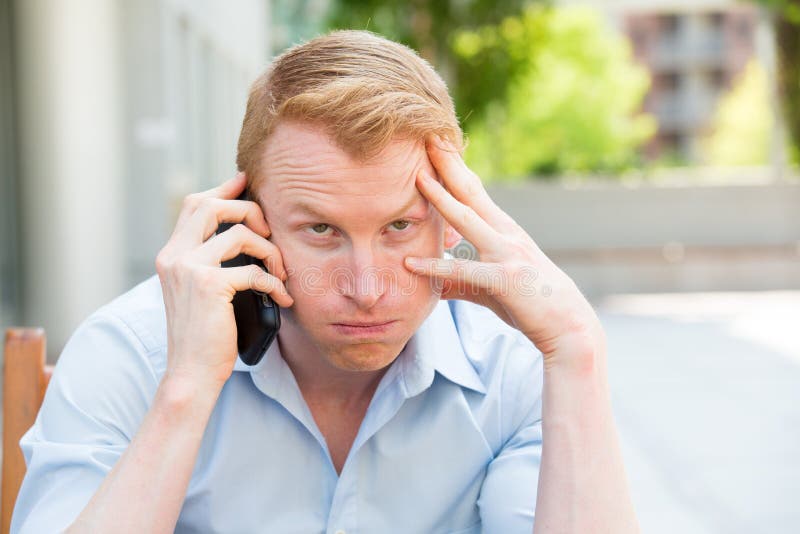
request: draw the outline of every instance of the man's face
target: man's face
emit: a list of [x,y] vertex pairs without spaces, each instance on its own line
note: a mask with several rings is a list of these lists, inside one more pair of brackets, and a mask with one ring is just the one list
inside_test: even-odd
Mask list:
[[339,369],[358,371],[379,370],[390,364],[439,300],[438,294],[427,279],[411,274],[402,264],[406,256],[441,257],[445,244],[445,222],[415,187],[415,177],[421,168],[436,177],[422,142],[394,141],[380,154],[367,163],[357,163],[331,141],[319,127],[283,122],[274,131],[267,145],[262,164],[265,178],[256,193],[272,232],[270,239],[280,250],[289,276],[286,286],[294,301],[293,307],[282,311],[281,339],[302,350],[315,352],[325,362]]

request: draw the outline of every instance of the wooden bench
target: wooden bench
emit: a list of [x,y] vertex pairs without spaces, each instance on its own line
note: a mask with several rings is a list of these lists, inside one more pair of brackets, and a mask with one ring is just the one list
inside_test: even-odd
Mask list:
[[53,366],[46,365],[46,340],[44,330],[40,328],[8,328],[5,333],[4,354],[3,389],[2,484],[0,488],[2,499],[0,506],[0,534],[9,533],[12,511],[26,470],[26,465],[19,444],[20,438],[33,424],[41,406],[48,383],[52,374]]

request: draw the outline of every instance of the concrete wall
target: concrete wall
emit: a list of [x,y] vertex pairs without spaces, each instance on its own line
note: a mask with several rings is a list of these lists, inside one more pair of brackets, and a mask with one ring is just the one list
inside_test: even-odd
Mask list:
[[620,292],[649,292],[775,289],[800,288],[800,181],[770,184],[758,183],[735,185],[641,184],[633,186],[617,182],[587,184],[576,188],[563,185],[531,182],[489,187],[492,197],[525,228],[549,256],[573,278],[588,296]]

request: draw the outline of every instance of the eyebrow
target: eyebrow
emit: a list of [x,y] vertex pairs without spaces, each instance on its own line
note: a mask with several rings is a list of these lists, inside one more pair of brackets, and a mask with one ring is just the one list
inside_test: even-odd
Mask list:
[[[324,220],[331,220],[335,218],[312,205],[306,202],[301,201],[291,207],[293,211],[301,212],[317,219]],[[421,196],[411,197],[411,200],[404,205],[390,216],[388,218],[393,219],[398,218],[408,211],[418,203],[419,203],[421,197],[427,209],[429,202]]]

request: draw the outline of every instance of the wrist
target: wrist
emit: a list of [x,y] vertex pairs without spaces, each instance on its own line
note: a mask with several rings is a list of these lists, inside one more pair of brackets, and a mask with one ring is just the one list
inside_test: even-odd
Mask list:
[[553,350],[547,353],[543,353],[544,363],[544,369],[547,374],[569,375],[574,378],[589,378],[601,376],[605,376],[606,370],[606,339],[603,330],[599,327],[591,329],[583,329],[570,333],[559,338]]
[[557,350],[545,356],[544,367],[543,397],[546,408],[543,414],[543,423],[549,429],[556,427],[566,428],[570,432],[585,432],[606,424],[611,414],[610,391],[607,371],[605,342],[592,338],[576,338],[563,340]]
[[172,412],[189,413],[213,407],[225,382],[202,376],[188,374],[173,370],[167,370],[163,377],[158,389],[157,396]]

